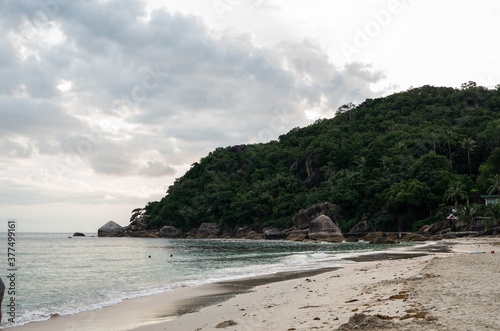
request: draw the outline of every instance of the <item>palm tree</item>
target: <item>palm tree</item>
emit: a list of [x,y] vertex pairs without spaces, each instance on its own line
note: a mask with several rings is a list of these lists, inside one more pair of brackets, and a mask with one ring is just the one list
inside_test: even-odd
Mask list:
[[489,187],[488,192],[488,194],[494,194],[495,192],[496,191],[499,195],[500,193],[500,176],[499,174],[495,174],[493,177],[488,180],[493,184]]
[[464,138],[464,139],[461,144],[463,149],[464,148],[467,152],[468,160],[469,170],[470,176],[471,174],[471,170],[470,153],[478,146],[474,143],[477,143],[471,138]]
[[444,200],[445,202],[449,201],[453,201],[454,203],[454,209],[458,211],[458,200],[467,198],[467,193],[464,189],[464,184],[463,184],[459,182],[453,182],[445,192],[444,195]]
[[485,215],[491,218],[489,220],[485,225],[485,228],[488,229],[493,226],[494,227],[500,225],[500,203],[495,203],[487,206],[488,209]]
[[477,206],[473,204],[472,207],[469,203],[469,202],[468,198],[466,204],[459,209],[457,213],[458,217],[455,223],[455,226],[460,229],[463,230],[469,229],[471,224],[473,220],[478,214],[479,210]]

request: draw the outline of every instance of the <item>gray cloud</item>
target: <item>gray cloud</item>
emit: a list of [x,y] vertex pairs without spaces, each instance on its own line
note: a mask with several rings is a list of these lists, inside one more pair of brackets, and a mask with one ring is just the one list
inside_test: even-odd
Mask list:
[[[4,78],[0,84],[1,149],[14,158],[29,157],[35,150],[42,155],[73,154],[87,161],[96,173],[108,176],[129,176],[160,177],[174,174],[175,165],[190,164],[203,153],[216,147],[248,142],[252,139],[262,141],[276,138],[293,127],[308,125],[305,111],[323,104],[324,117],[332,113],[340,105],[351,101],[358,102],[373,95],[368,86],[384,77],[359,63],[338,68],[330,63],[327,55],[309,39],[299,43],[283,43],[271,49],[256,47],[248,35],[225,34],[218,37],[212,36],[199,18],[159,10],[152,12],[149,21],[145,20],[145,5],[139,1],[73,1],[45,8],[38,3],[29,1],[9,1],[0,4],[0,27],[18,37],[10,39],[0,36],[0,73]],[[36,39],[43,34],[58,28],[62,37],[48,46]],[[92,140],[86,135],[92,124],[103,127],[98,141]],[[56,87],[63,81],[71,82],[71,89],[65,93]],[[29,147],[20,145],[14,138],[21,136],[31,141]],[[144,151],[155,151],[155,160],[144,160]],[[21,45],[28,50],[23,59],[19,51]],[[105,125],[118,126],[114,130]]]

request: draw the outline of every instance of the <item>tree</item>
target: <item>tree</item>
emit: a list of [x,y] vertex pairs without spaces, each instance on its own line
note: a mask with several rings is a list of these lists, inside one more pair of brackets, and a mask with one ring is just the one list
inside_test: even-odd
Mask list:
[[467,152],[468,160],[469,171],[469,175],[472,175],[471,171],[471,167],[470,154],[477,146],[475,143],[477,142],[471,138],[464,138],[464,139],[461,144],[463,149],[464,148]]
[[452,160],[451,145],[454,141],[455,134],[454,133],[452,130],[447,130],[444,134],[444,138],[446,143],[447,143],[449,154],[449,160],[451,166],[452,164]]
[[444,201],[446,202],[450,201],[454,202],[454,209],[458,211],[458,200],[462,199],[462,200],[466,198],[467,197],[467,193],[464,189],[465,185],[459,182],[453,182],[445,192],[444,197]]
[[465,230],[469,229],[474,217],[478,216],[479,208],[477,207],[479,206],[474,204],[470,205],[468,198],[467,201],[465,205],[461,206],[461,208],[459,208],[457,213],[458,215],[457,219],[455,223],[455,227],[460,229],[461,230]]
[[489,220],[485,225],[485,228],[488,229],[493,226],[494,227],[500,225],[500,203],[495,203],[487,206],[487,211],[485,215],[491,218]]
[[500,193],[500,176],[499,174],[495,174],[492,178],[489,179],[490,183],[492,183],[490,187],[488,189],[488,194],[494,194],[495,192],[496,191],[499,195]]

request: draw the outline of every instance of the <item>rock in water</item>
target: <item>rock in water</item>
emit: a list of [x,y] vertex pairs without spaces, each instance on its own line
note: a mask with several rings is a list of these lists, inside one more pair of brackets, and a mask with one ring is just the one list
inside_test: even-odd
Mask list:
[[118,235],[123,233],[124,229],[124,228],[115,222],[113,221],[109,221],[104,225],[100,228],[98,230],[98,237],[109,237],[118,236]]
[[78,236],[82,236],[85,237],[85,234],[79,232],[75,232],[73,235],[74,237]]
[[164,226],[160,229],[159,236],[161,237],[170,238],[174,238],[179,237],[182,235],[182,231],[172,226]]

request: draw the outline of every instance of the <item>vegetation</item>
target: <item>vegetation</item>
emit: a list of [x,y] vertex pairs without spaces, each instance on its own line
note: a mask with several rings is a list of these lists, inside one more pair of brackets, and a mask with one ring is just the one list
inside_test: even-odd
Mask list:
[[299,210],[315,203],[328,201],[338,206],[343,231],[367,216],[379,230],[412,230],[415,226],[442,219],[445,215],[443,201],[456,209],[464,205],[461,211],[463,222],[468,223],[473,212],[465,201],[479,202],[479,195],[500,191],[500,85],[495,89],[487,89],[469,81],[460,89],[426,86],[415,88],[383,98],[368,99],[358,106],[350,104],[340,107],[334,118],[319,120],[305,128],[295,128],[270,143],[219,148],[192,165],[185,175],[175,181],[161,201],[149,202],[142,211],[150,215],[157,226],[168,224],[186,231],[205,222],[216,222],[223,228],[233,228],[239,225],[249,225],[255,228],[272,225],[282,229],[292,226],[292,218]]

